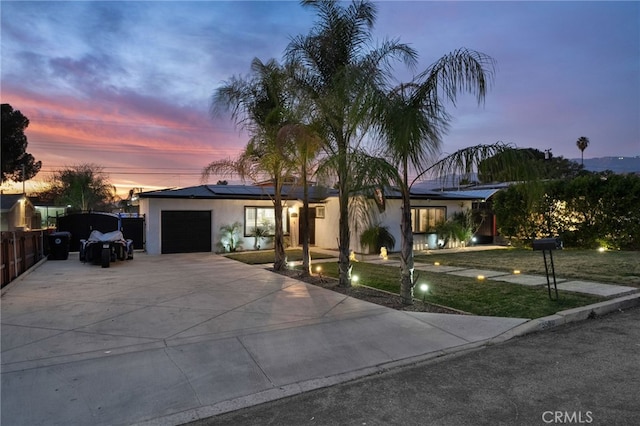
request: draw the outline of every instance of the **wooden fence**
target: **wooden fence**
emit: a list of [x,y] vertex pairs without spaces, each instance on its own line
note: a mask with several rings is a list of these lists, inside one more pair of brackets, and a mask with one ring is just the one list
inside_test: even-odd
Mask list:
[[43,230],[38,230],[34,231],[9,231],[0,233],[1,240],[0,247],[1,279],[1,287],[5,286],[38,262],[44,257],[47,231]]

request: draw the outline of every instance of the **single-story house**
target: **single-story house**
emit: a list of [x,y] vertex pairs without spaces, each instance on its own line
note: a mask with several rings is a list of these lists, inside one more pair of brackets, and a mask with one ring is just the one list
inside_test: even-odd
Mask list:
[[40,222],[40,218],[29,198],[21,194],[0,194],[0,231],[9,231],[35,229],[41,228]]
[[[243,241],[242,248],[247,250],[270,247],[263,241],[256,241],[256,228],[268,229],[273,234],[275,221],[273,201],[274,188],[270,186],[224,185],[201,185],[191,187],[139,193],[140,213],[145,216],[146,251],[150,254],[221,251],[225,249],[221,229],[239,222],[239,236]],[[414,248],[418,250],[437,247],[436,235],[429,232],[437,221],[449,218],[456,212],[470,209],[492,195],[496,190],[449,192],[415,189],[412,193],[411,205],[414,234]],[[310,245],[322,248],[338,248],[339,203],[337,190],[312,185],[309,189]],[[284,187],[282,198],[284,203],[283,216],[283,225],[288,245],[294,247],[300,246],[300,220],[303,207],[301,187]],[[401,203],[400,195],[396,190],[385,191],[385,204],[370,203],[375,215],[375,224],[386,226],[396,239],[396,246],[388,251],[399,251],[401,237],[400,233]],[[351,249],[361,253],[358,234],[365,229],[359,229],[351,234]]]

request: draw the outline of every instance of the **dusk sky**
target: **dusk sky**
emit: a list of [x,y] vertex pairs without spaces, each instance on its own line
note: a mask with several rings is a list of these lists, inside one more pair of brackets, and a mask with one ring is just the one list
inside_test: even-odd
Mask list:
[[[28,151],[44,164],[36,180],[46,178],[48,172],[81,163],[93,163],[102,166],[122,195],[132,188],[153,189],[200,184],[201,169],[213,160],[236,156],[247,140],[227,117],[212,118],[209,112],[211,96],[220,84],[234,75],[247,75],[252,58],[282,60],[284,50],[292,37],[308,33],[315,19],[312,9],[302,7],[298,2],[214,1],[182,2],[55,2],[1,1],[1,100],[29,117]],[[484,105],[478,108],[472,97],[464,96],[447,111],[453,116],[450,132],[444,138],[443,153],[473,145],[506,142],[522,148],[552,149],[553,155],[579,159],[576,141],[581,135],[591,139],[584,157],[640,156],[640,2],[480,2],[380,1],[373,40],[396,39],[411,45],[419,53],[419,72],[453,49],[464,47],[487,53],[497,61],[495,80]],[[411,79],[412,73],[397,63],[396,76],[399,82]]]

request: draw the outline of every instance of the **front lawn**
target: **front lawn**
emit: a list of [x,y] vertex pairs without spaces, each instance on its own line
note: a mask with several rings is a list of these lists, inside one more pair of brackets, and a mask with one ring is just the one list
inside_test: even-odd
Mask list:
[[[547,285],[531,287],[496,281],[484,280],[416,270],[416,286],[414,294],[419,305],[424,296],[425,301],[467,312],[475,315],[528,318],[539,318],[567,309],[588,305],[604,300],[602,297],[559,291],[559,300],[549,300]],[[562,250],[553,252],[556,277],[619,284],[640,287],[640,254],[636,252],[609,251],[602,253],[592,250]],[[483,251],[442,252],[435,251],[415,255],[416,262],[431,264],[435,262],[446,265],[502,271],[520,270],[522,274],[545,275],[544,262],[541,252],[521,249],[503,249]],[[399,270],[397,266],[356,262],[353,267],[353,274],[358,276],[358,283],[399,295]],[[273,263],[273,250],[266,251],[236,253],[227,256],[246,263]],[[337,262],[317,263],[322,269],[322,274],[327,277],[338,278]],[[287,250],[288,260],[301,260],[301,249]],[[332,257],[311,251],[313,260]],[[420,291],[420,283],[429,284],[429,292],[423,295]]]
[[[488,280],[479,281],[475,279],[439,273],[431,273],[424,271],[418,271],[414,296],[421,301],[423,296],[419,289],[421,283],[426,283],[430,287],[425,297],[425,301],[453,308],[477,315],[490,316],[528,318],[538,318],[553,314],[562,310],[583,306],[605,300],[599,297],[559,291],[559,301],[549,299],[547,286],[530,287],[514,284]],[[358,284],[381,289],[399,295],[399,272],[397,267],[360,262],[353,265],[353,275],[358,276]],[[337,263],[322,264],[323,274],[337,278]]]
[[[640,252],[628,251],[611,251],[599,252],[595,250],[579,250],[567,249],[554,251],[553,256],[555,271],[557,277],[616,284],[636,287],[640,288]],[[522,274],[545,275],[545,269],[542,251],[509,248],[483,251],[467,251],[463,249],[459,252],[449,253],[440,253],[436,250],[422,254],[416,253],[414,261],[431,264],[438,262],[442,265],[455,266],[510,272],[517,268]]]

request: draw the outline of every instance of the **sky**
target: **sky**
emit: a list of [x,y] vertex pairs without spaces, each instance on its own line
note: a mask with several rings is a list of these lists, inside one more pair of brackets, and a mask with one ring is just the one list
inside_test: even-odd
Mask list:
[[[34,2],[1,1],[1,64],[0,99],[29,118],[27,151],[44,165],[30,186],[35,188],[54,171],[89,162],[100,166],[121,195],[132,189],[150,190],[201,184],[202,167],[216,160],[235,157],[249,139],[227,115],[211,116],[210,99],[217,88],[234,76],[246,76],[253,58],[281,60],[291,38],[308,33],[316,19],[313,10],[293,1],[183,1]],[[420,59],[414,72],[397,63],[393,73],[398,82],[407,81],[450,51],[463,47],[488,54],[497,61],[495,77],[484,104],[479,106],[471,96],[463,95],[447,110],[453,117],[449,131],[443,139],[443,155],[472,145],[505,142],[521,148],[551,149],[554,156],[581,158],[576,142],[581,135],[590,138],[584,157],[640,156],[640,2],[535,2],[377,1],[378,16],[372,33],[375,44],[391,38],[414,47]]]

